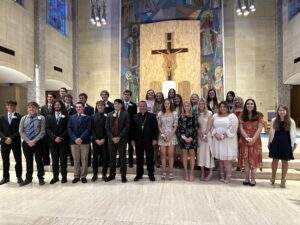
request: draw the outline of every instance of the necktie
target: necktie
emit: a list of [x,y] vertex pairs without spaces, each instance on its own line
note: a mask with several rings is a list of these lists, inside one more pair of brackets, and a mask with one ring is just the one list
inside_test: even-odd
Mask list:
[[35,136],[34,123],[34,117],[32,116],[30,117],[29,128],[29,136],[28,136],[31,141]]
[[128,106],[128,102],[125,102],[125,108],[127,112]]
[[9,124],[11,124],[12,118],[12,113],[9,113],[8,116],[8,120]]
[[56,116],[56,122],[58,125],[60,118],[60,113],[57,113]]

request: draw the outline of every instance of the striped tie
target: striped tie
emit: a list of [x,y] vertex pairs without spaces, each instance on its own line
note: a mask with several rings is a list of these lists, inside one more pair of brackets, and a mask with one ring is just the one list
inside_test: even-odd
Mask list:
[[31,141],[36,135],[36,133],[34,127],[34,117],[32,116],[30,117],[29,130],[29,136],[28,136]]

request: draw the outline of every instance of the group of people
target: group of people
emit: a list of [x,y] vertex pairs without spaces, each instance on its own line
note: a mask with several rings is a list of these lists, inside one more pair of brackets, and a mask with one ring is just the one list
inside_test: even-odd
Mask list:
[[[174,164],[179,157],[184,169],[184,179],[188,181],[195,181],[194,169],[197,164],[201,169],[201,180],[208,181],[212,178],[213,168],[217,165],[220,172],[220,181],[226,183],[231,181],[232,166],[234,160],[238,159],[238,169],[244,171],[245,177],[242,185],[255,186],[256,170],[262,167],[262,144],[260,135],[263,128],[263,115],[258,110],[254,98],[249,98],[245,102],[232,91],[227,92],[225,101],[218,102],[215,89],[209,90],[206,99],[200,97],[196,94],[192,94],[189,100],[183,101],[181,96],[172,88],[165,98],[162,92],[147,91],[145,100],[141,100],[137,105],[131,101],[132,91],[125,90],[121,99],[115,99],[113,103],[109,101],[109,92],[103,89],[100,94],[101,100],[97,101],[95,108],[87,104],[88,97],[84,92],[79,95],[79,101],[73,104],[72,97],[65,88],[60,88],[58,98],[52,93],[48,93],[46,104],[41,107],[35,102],[28,102],[27,107],[27,115],[23,116],[16,112],[16,102],[12,100],[7,101],[5,106],[6,112],[0,119],[1,154],[3,162],[3,178],[0,185],[10,181],[9,169],[10,163],[9,156],[12,149],[16,164],[15,168],[18,183],[22,186],[32,183],[33,167],[33,158],[35,158],[39,185],[45,184],[44,177],[44,165],[50,164],[49,151],[50,151],[53,174],[50,184],[58,182],[60,173],[62,184],[67,182],[67,169],[68,155],[74,168],[74,174],[73,183],[81,182],[86,183],[89,163],[92,162],[93,172],[92,183],[98,179],[98,168],[102,166],[102,180],[108,182],[115,179],[117,166],[120,166],[121,179],[123,183],[127,182],[127,162],[131,168],[134,163],[134,149],[136,156],[136,175],[133,181],[138,181],[144,177],[144,154],[146,159],[147,170],[150,181],[155,181],[155,165],[161,166],[161,179],[174,179]],[[271,129],[269,137],[269,157],[273,158],[271,184],[275,183],[278,161],[282,160],[282,172],[281,187],[285,187],[288,161],[294,159],[293,152],[296,147],[296,129],[295,122],[290,117],[288,108],[282,105],[277,108],[276,117],[271,120]],[[21,145],[26,161],[26,179],[22,180],[22,168]]]

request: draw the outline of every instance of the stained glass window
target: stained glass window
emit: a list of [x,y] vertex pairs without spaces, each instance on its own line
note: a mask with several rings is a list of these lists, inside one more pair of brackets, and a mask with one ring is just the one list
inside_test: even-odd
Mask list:
[[291,20],[294,16],[300,12],[300,0],[289,0],[288,5],[288,12],[289,20]]
[[67,32],[67,5],[66,0],[48,0],[48,5],[47,12],[48,10],[47,16],[47,20],[48,24],[49,24],[63,34],[66,34]]

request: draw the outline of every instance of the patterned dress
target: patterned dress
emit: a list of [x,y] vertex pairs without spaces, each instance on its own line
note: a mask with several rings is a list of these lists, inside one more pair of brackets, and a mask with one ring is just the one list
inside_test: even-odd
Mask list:
[[[239,142],[239,156],[238,160],[240,168],[244,168],[246,162],[250,164],[250,168],[253,169],[257,168],[261,168],[262,164],[262,144],[260,136],[259,136],[254,144],[250,146],[246,140],[242,135],[240,135]],[[246,121],[244,122],[241,118],[240,121],[240,126],[244,131],[250,138],[254,136],[258,129],[261,124],[262,126],[263,120],[262,116],[261,116],[256,120],[250,121]]]
[[[198,125],[197,120],[195,116],[189,116],[181,115],[179,118],[178,123],[178,127],[177,132],[179,143],[181,149],[185,149],[189,150],[190,149],[194,149],[194,151],[197,147],[197,133]],[[191,138],[193,139],[191,143],[187,143],[182,137]]]
[[173,136],[169,143],[165,141],[162,136],[163,134],[165,135],[169,135],[172,131],[174,128],[174,127],[178,125],[178,115],[176,111],[175,111],[170,114],[162,113],[164,112],[159,112],[157,117],[158,123],[159,128],[164,132],[162,133],[160,133],[159,138],[158,145],[163,146],[177,145],[177,140],[176,135],[173,135]]

